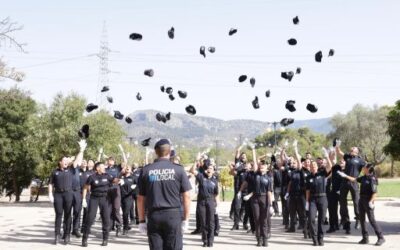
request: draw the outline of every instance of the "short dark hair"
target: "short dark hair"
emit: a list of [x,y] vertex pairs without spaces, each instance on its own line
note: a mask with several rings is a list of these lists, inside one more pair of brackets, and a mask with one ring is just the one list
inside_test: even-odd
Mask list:
[[158,146],[155,150],[156,153],[158,157],[165,157],[169,155],[170,155],[171,150],[171,146],[168,144],[163,144],[165,145]]
[[98,167],[102,164],[104,163],[102,162],[96,162],[94,165],[94,169],[97,170],[97,166]]

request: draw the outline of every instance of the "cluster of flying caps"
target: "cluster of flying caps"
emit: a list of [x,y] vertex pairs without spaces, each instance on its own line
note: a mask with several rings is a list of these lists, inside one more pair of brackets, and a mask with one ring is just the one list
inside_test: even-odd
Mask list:
[[92,104],[94,103],[89,103],[86,107],[86,111],[89,113],[94,110],[98,108],[98,105]]
[[156,115],[156,119],[157,121],[165,123],[171,119],[171,112],[168,112],[167,114],[157,113]]
[[[238,79],[239,82],[241,83],[247,80],[248,76],[247,78],[247,75],[240,75]],[[254,88],[256,81],[257,80],[253,77],[251,77],[249,81],[251,86],[252,87]]]
[[283,118],[280,122],[281,126],[285,127],[293,123],[294,123],[294,119],[292,118]]
[[[323,56],[322,51],[318,51],[315,55],[315,61],[320,63],[322,60]],[[328,57],[334,56],[335,52],[335,50],[334,49],[330,49],[328,53]]]
[[[206,48],[205,46],[201,46],[200,49],[200,55],[202,55],[205,59],[206,55]],[[208,46],[208,50],[210,53],[214,53],[216,50],[216,48],[212,46],[210,46],[209,48]]]
[[294,75],[294,72],[292,71],[288,71],[290,72],[281,72],[281,77],[289,81],[289,83],[292,79]]
[[143,74],[149,77],[153,77],[154,75],[154,70],[152,69],[147,69],[143,72],[145,73]]
[[295,105],[294,107],[295,102],[294,100],[290,100],[286,102],[285,108],[291,112],[295,112],[296,110]]
[[90,125],[87,124],[83,125],[81,129],[78,132],[78,136],[83,139],[87,139],[89,136],[89,126]]
[[146,139],[141,142],[141,145],[144,147],[146,147],[150,145],[150,143],[151,137],[150,137]]

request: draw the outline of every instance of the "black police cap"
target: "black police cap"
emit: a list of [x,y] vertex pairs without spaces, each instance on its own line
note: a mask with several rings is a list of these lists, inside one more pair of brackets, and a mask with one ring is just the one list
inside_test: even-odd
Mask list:
[[297,44],[297,40],[293,38],[292,38],[288,40],[288,44],[293,46]]
[[125,121],[129,124],[133,123],[132,122],[132,119],[130,117],[126,116]]
[[157,141],[154,147],[154,149],[157,149],[162,146],[167,145],[171,145],[169,141],[170,140],[164,139],[159,139],[161,140]]
[[165,92],[165,86],[164,85],[160,87],[161,92]]
[[151,138],[152,137],[150,137],[146,139],[141,142],[141,144],[144,148],[145,147],[149,146]]
[[196,114],[196,110],[194,106],[190,105],[185,108],[185,109],[187,113],[191,115],[195,115]]
[[178,93],[179,97],[183,99],[187,97],[187,93],[188,92],[179,90]]
[[295,105],[294,107],[295,102],[294,100],[290,100],[286,102],[285,108],[291,112],[295,112],[296,110]]
[[94,103],[89,103],[86,107],[86,111],[89,113],[94,110],[98,108],[98,105],[92,104]]
[[166,120],[170,120],[171,118],[171,112],[168,112],[165,116]]
[[214,53],[216,50],[216,48],[211,46],[212,47],[208,47],[208,51],[211,53]]
[[114,118],[119,119],[117,120],[121,120],[125,117],[124,116],[120,111],[114,111]]
[[237,33],[237,29],[233,28],[232,27],[229,31],[228,35],[229,33],[229,36],[235,35],[233,34]]
[[251,87],[255,88],[254,87],[256,82],[256,79],[253,77],[251,78],[250,79],[250,83]]
[[292,79],[294,75],[294,72],[292,71],[288,71],[290,72],[281,72],[281,77],[289,81],[289,83]]
[[174,31],[175,31],[174,27],[170,27],[172,28],[169,30],[168,31],[168,36],[170,39],[174,39]]
[[241,75],[238,79],[239,82],[243,82],[246,81],[247,77],[247,75]]
[[167,87],[165,90],[167,94],[172,94],[173,92],[173,88],[171,87]]
[[111,96],[107,96],[107,100],[109,103],[113,103],[113,98]]
[[322,51],[318,51],[315,55],[315,61],[317,62],[321,62],[322,60],[323,54],[322,56]]
[[335,50],[334,49],[330,49],[329,52],[328,56],[333,56],[335,54]]
[[105,92],[109,91],[109,87],[107,86],[103,86],[102,90],[101,91],[101,92]]
[[160,122],[162,121],[162,114],[161,113],[157,113],[156,116],[156,120]]
[[259,109],[260,108],[259,103],[257,95],[253,101],[252,100],[252,105],[254,109]]
[[142,35],[138,33],[131,33],[129,37],[129,38],[133,40],[140,41],[142,40]]
[[206,50],[205,46],[201,46],[200,49],[200,54],[205,58],[206,57],[205,50]]
[[147,69],[143,72],[145,73],[143,74],[149,77],[153,77],[154,75],[154,70],[152,69]]
[[142,101],[142,97],[140,93],[138,92],[136,96],[136,99],[140,101],[141,99]]
[[90,125],[87,124],[83,125],[81,129],[78,132],[78,136],[83,139],[87,139],[89,136],[89,126]]
[[296,72],[296,74],[300,74],[302,70],[300,67],[297,67]]
[[172,101],[176,100],[175,99],[175,97],[171,94],[169,94],[169,99]]
[[312,113],[316,113],[318,110],[318,109],[314,104],[308,103],[306,107],[306,109]]
[[299,19],[297,15],[296,17],[293,18],[293,22],[296,26],[299,22]]
[[270,96],[270,92],[271,94],[270,90],[267,90],[265,94],[268,99]]

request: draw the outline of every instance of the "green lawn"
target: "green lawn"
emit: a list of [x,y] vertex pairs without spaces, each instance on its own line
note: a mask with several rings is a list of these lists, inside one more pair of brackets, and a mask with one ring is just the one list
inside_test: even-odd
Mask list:
[[[378,197],[395,197],[400,198],[400,179],[396,178],[397,179],[379,179],[378,192]],[[233,190],[229,190],[231,191],[225,191],[225,201],[231,201],[233,198],[233,194],[234,196]],[[222,200],[222,191],[220,194],[220,200]]]

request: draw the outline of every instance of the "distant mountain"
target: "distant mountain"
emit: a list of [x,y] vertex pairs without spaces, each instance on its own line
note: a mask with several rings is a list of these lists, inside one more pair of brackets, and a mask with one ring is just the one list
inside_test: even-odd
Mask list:
[[[123,126],[127,133],[130,140],[135,141],[140,141],[149,137],[156,139],[159,138],[169,138],[175,144],[203,146],[208,146],[217,139],[224,143],[224,147],[233,147],[237,144],[234,139],[239,137],[252,139],[258,135],[263,134],[268,127],[268,123],[254,120],[247,120],[243,119],[226,121],[214,118],[197,116],[191,116],[184,114],[171,114],[171,120],[165,124],[157,121],[155,116],[158,111],[152,110],[137,111],[129,115],[133,120],[131,124],[123,122]],[[329,122],[330,118],[319,119],[295,121],[290,127],[292,128],[307,127],[316,132],[326,134],[333,130]]]

